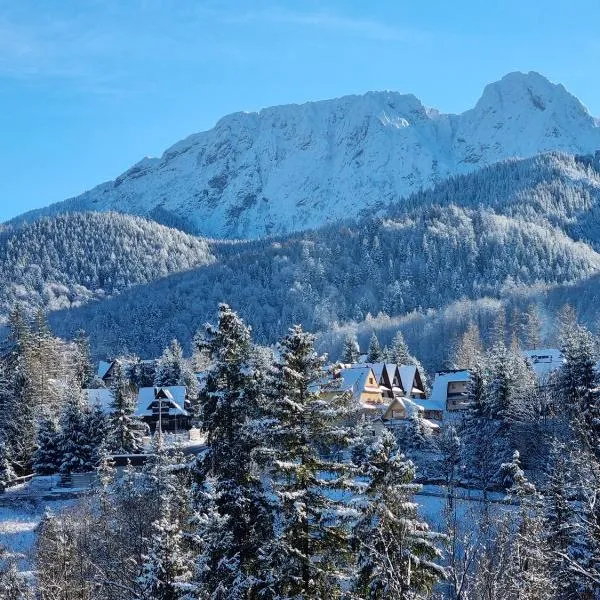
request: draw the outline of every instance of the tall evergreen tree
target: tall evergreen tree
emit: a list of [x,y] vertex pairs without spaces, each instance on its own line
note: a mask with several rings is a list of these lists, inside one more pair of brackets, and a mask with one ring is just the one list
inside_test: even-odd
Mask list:
[[374,331],[371,336],[368,351],[367,358],[367,362],[372,363],[376,363],[384,361],[384,356],[378,339]]
[[91,359],[91,355],[90,342],[89,338],[84,330],[77,331],[74,341],[76,346],[75,365],[75,377],[77,382],[81,388],[87,388],[91,386],[94,380],[95,374]]
[[412,463],[406,461],[398,449],[393,434],[384,429],[378,438],[369,440],[364,451],[364,475],[367,480],[363,513],[354,530],[355,537],[359,546],[356,585],[357,597],[376,600],[391,598],[406,600],[430,593],[435,582],[446,575],[443,567],[436,562],[442,556],[435,543],[435,535],[430,532],[427,524],[417,517],[417,508],[411,499],[419,489],[413,482],[415,472]]
[[60,453],[62,457],[61,472],[66,474],[91,471],[94,467],[93,446],[88,437],[86,423],[87,416],[82,399],[79,394],[75,394],[66,404],[60,419],[61,430]]
[[[222,598],[255,597],[263,584],[259,575],[260,550],[271,536],[271,517],[253,454],[261,441],[253,424],[259,415],[262,379],[267,375],[258,371],[249,329],[229,306],[220,304],[217,328],[207,324],[205,336],[198,340],[212,360],[201,395],[201,420],[207,435],[207,452],[198,458],[194,470],[198,490],[196,494],[196,537],[201,543],[194,578],[199,595]],[[227,530],[215,531],[216,526],[226,526]]]
[[345,338],[341,358],[342,363],[348,364],[352,364],[357,363],[360,355],[360,349],[359,345],[358,340],[355,333],[349,333]]
[[122,366],[117,360],[114,365],[114,378],[111,391],[113,399],[108,434],[110,446],[114,452],[131,453],[139,452],[142,447],[143,424],[134,417],[134,400],[133,390],[129,381],[124,374]]
[[41,475],[50,475],[59,472],[62,463],[61,442],[61,434],[55,421],[51,419],[44,419],[38,424],[37,441],[37,447],[33,457],[33,468],[35,473]]
[[276,597],[306,598],[321,597],[336,598],[341,596],[340,576],[347,572],[349,561],[349,520],[353,516],[344,499],[344,491],[352,487],[352,472],[346,460],[335,458],[346,455],[355,434],[351,424],[355,414],[350,398],[343,395],[330,399],[322,388],[325,378],[324,357],[318,356],[314,348],[314,336],[304,332],[300,326],[294,326],[282,340],[279,350],[280,359],[276,362],[269,412],[271,419],[268,439],[271,450],[272,482],[277,500],[277,528],[271,556],[275,565],[271,588]]

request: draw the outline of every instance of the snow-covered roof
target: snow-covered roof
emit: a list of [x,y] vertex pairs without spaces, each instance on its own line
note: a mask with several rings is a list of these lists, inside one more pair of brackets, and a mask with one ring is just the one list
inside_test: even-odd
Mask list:
[[526,360],[530,363],[538,379],[546,378],[549,374],[561,368],[565,364],[565,359],[559,349],[553,348],[543,348],[541,349],[522,350],[522,354]]
[[113,362],[101,361],[100,360],[97,372],[97,376],[101,379],[103,379],[106,375],[113,364]]
[[363,365],[346,368],[341,369],[339,374],[341,381],[340,387],[336,389],[342,392],[350,392],[356,400],[360,400],[362,392],[369,387],[368,382],[369,375],[373,375],[376,382],[374,386],[370,386],[374,392],[379,391],[379,385],[371,367]]
[[187,417],[189,413],[185,410],[186,386],[166,386],[164,387],[148,387],[140,388],[138,393],[136,410],[134,414],[138,417],[152,416],[153,412],[151,407],[160,393],[163,392],[165,397],[162,401],[164,404],[169,403],[169,409],[168,414],[171,416],[181,415]]
[[96,406],[100,407],[103,413],[108,414],[112,412],[113,400],[113,395],[111,389],[101,388],[96,389],[84,389],[83,391],[87,399],[88,404],[92,406]]
[[436,373],[431,393],[429,399],[419,400],[418,403],[426,410],[437,410],[442,411],[446,410],[446,402],[447,398],[448,384],[452,382],[465,382],[470,380],[470,372],[467,370],[458,370],[456,371],[446,371]]
[[[413,392],[413,387],[416,388],[416,380],[417,369],[416,365],[400,365],[398,368],[400,375],[402,386],[406,394],[409,395]],[[425,391],[417,388],[418,392],[422,393]]]

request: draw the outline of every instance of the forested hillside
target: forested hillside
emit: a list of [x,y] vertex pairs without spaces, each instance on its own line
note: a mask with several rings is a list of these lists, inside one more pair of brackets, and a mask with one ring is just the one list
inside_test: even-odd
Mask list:
[[[599,230],[597,185],[599,176],[591,161],[555,155],[533,159],[508,162],[439,186],[439,203],[435,203],[436,192],[410,200],[414,208],[407,212],[391,206],[385,218],[364,219],[354,225],[334,226],[275,240],[240,243],[212,243],[217,262],[130,291],[107,302],[55,314],[50,318],[57,332],[68,337],[81,327],[89,330],[99,355],[126,350],[149,355],[157,354],[174,335],[187,345],[196,328],[205,321],[219,301],[228,300],[251,323],[260,342],[269,342],[282,334],[291,323],[299,322],[312,330],[325,331],[337,323],[357,321],[383,313],[393,316],[441,308],[461,299],[499,298],[517,290],[537,289],[580,281],[600,271],[600,260],[592,234]],[[490,206],[483,206],[485,197],[468,192],[476,185],[489,190]]]
[[78,306],[90,301],[112,296],[132,286],[148,283],[172,274],[210,263],[213,259],[208,245],[205,241],[141,218],[112,213],[80,213],[42,219],[16,229],[5,229],[0,236],[0,314],[4,319],[14,304],[19,303],[27,312],[39,307],[49,311]]

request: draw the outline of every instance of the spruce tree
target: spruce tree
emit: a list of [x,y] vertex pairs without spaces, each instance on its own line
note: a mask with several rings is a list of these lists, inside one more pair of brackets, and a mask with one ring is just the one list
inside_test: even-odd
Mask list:
[[400,365],[409,365],[415,363],[414,357],[410,354],[408,346],[401,331],[398,330],[393,339],[390,354],[390,362]]
[[419,488],[414,483],[414,466],[401,455],[392,432],[384,429],[378,437],[369,439],[363,451],[363,476],[367,481],[362,515],[354,529],[354,534],[359,547],[355,591],[358,598],[408,600],[430,593],[435,582],[446,574],[443,567],[436,562],[442,557],[435,543],[436,536],[430,531],[428,525],[418,518],[416,504],[411,500]]
[[61,442],[61,434],[58,429],[56,422],[51,419],[44,419],[38,424],[37,441],[37,447],[33,457],[33,468],[35,473],[39,475],[51,475],[59,472],[62,463]]
[[125,376],[122,365],[117,361],[114,365],[114,380],[112,386],[112,408],[108,430],[109,445],[114,452],[123,453],[135,453],[140,451],[142,447],[143,424],[133,416],[135,404],[134,392],[130,383]]
[[0,437],[0,492],[3,492],[6,488],[9,482],[16,478],[16,475],[13,468],[9,449],[4,440]]
[[141,573],[137,581],[144,597],[154,600],[178,600],[187,595],[185,584],[190,575],[189,568],[189,558],[184,550],[183,535],[181,527],[177,519],[172,518],[170,501],[165,501],[158,504],[161,515],[153,524],[153,531],[150,541],[148,550],[143,557]]
[[75,377],[77,382],[81,388],[89,388],[92,384],[94,380],[95,374],[91,359],[91,355],[90,342],[89,338],[84,330],[79,330],[76,334],[74,341],[76,349],[75,362]]
[[503,574],[504,597],[522,600],[549,600],[553,597],[551,573],[549,567],[550,552],[548,548],[540,496],[532,483],[528,481],[521,467],[519,453],[515,451],[511,462],[501,465],[507,484],[510,480],[509,496],[518,502],[519,509],[516,517],[517,522],[508,563]]
[[154,385],[157,387],[185,385],[184,376],[184,364],[183,351],[178,341],[175,338],[165,350],[159,360],[157,366],[155,373]]
[[384,361],[384,356],[378,339],[374,331],[371,336],[368,351],[367,358],[367,362],[372,363],[376,363]]
[[87,415],[80,395],[75,394],[66,404],[60,419],[61,432],[60,453],[62,458],[60,471],[65,474],[85,472],[93,470],[93,447],[88,438],[86,424]]
[[[196,483],[196,539],[201,541],[194,577],[197,593],[220,598],[234,598],[256,594],[264,583],[258,575],[261,549],[271,536],[271,516],[260,478],[260,472],[254,459],[254,451],[260,444],[260,432],[253,425],[259,414],[262,381],[267,375],[257,371],[256,354],[251,341],[250,330],[229,306],[220,304],[217,328],[207,324],[205,335],[197,340],[210,357],[212,366],[207,370],[206,384],[200,396],[200,417],[207,436],[208,451],[199,457],[194,467]],[[216,533],[214,528],[225,524],[228,529]],[[226,590],[228,594],[216,595],[219,589]]]
[[360,355],[360,350],[358,340],[355,333],[348,333],[345,338],[344,345],[341,357],[341,362],[345,364],[354,364],[358,362]]
[[352,423],[355,416],[351,399],[345,395],[325,394],[322,388],[325,378],[324,357],[318,356],[314,348],[314,336],[304,332],[300,326],[294,326],[281,342],[275,369],[269,408],[270,419],[268,444],[271,449],[272,483],[277,500],[277,530],[271,556],[275,564],[271,589],[276,597],[309,598],[323,597],[336,598],[341,596],[340,576],[348,572],[350,558],[349,521],[353,516],[344,499],[345,490],[353,489],[352,469],[345,458],[356,434]]

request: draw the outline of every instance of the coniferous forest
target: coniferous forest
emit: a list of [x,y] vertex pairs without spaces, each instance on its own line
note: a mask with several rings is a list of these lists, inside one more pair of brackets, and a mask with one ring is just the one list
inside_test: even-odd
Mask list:
[[[448,356],[450,367],[469,370],[468,409],[447,417],[441,432],[433,433],[420,415],[395,428],[378,427],[351,395],[330,378],[332,361],[316,352],[314,335],[295,325],[272,348],[256,345],[251,330],[234,310],[222,303],[214,323],[196,331],[193,355],[186,358],[175,340],[151,364],[132,355],[115,357],[110,384],[112,404],[105,410],[89,401],[86,391],[107,389],[91,364],[89,338],[83,331],[71,342],[54,336],[42,312],[27,320],[18,309],[11,313],[2,369],[1,481],[7,496],[16,478],[25,475],[75,477],[77,473],[95,473],[90,490],[56,512],[47,512],[39,523],[31,556],[33,579],[20,573],[14,558],[7,557],[0,572],[0,592],[7,598],[123,599],[272,598],[467,598],[513,599],[596,598],[600,587],[600,514],[596,500],[600,484],[600,386],[598,370],[598,339],[579,322],[575,309],[567,305],[560,311],[556,324],[563,364],[542,382],[522,354],[520,341],[534,348],[542,342],[541,324],[532,306],[527,320],[515,325],[501,310],[484,339],[473,322]],[[205,437],[197,452],[189,453],[156,430],[150,438],[147,426],[135,412],[135,389],[145,386],[187,386],[193,401],[189,409]],[[390,347],[382,347],[373,332],[366,359],[419,365],[399,332]],[[338,360],[356,360],[361,348],[351,335]],[[436,495],[435,519],[424,510],[429,493]]]

